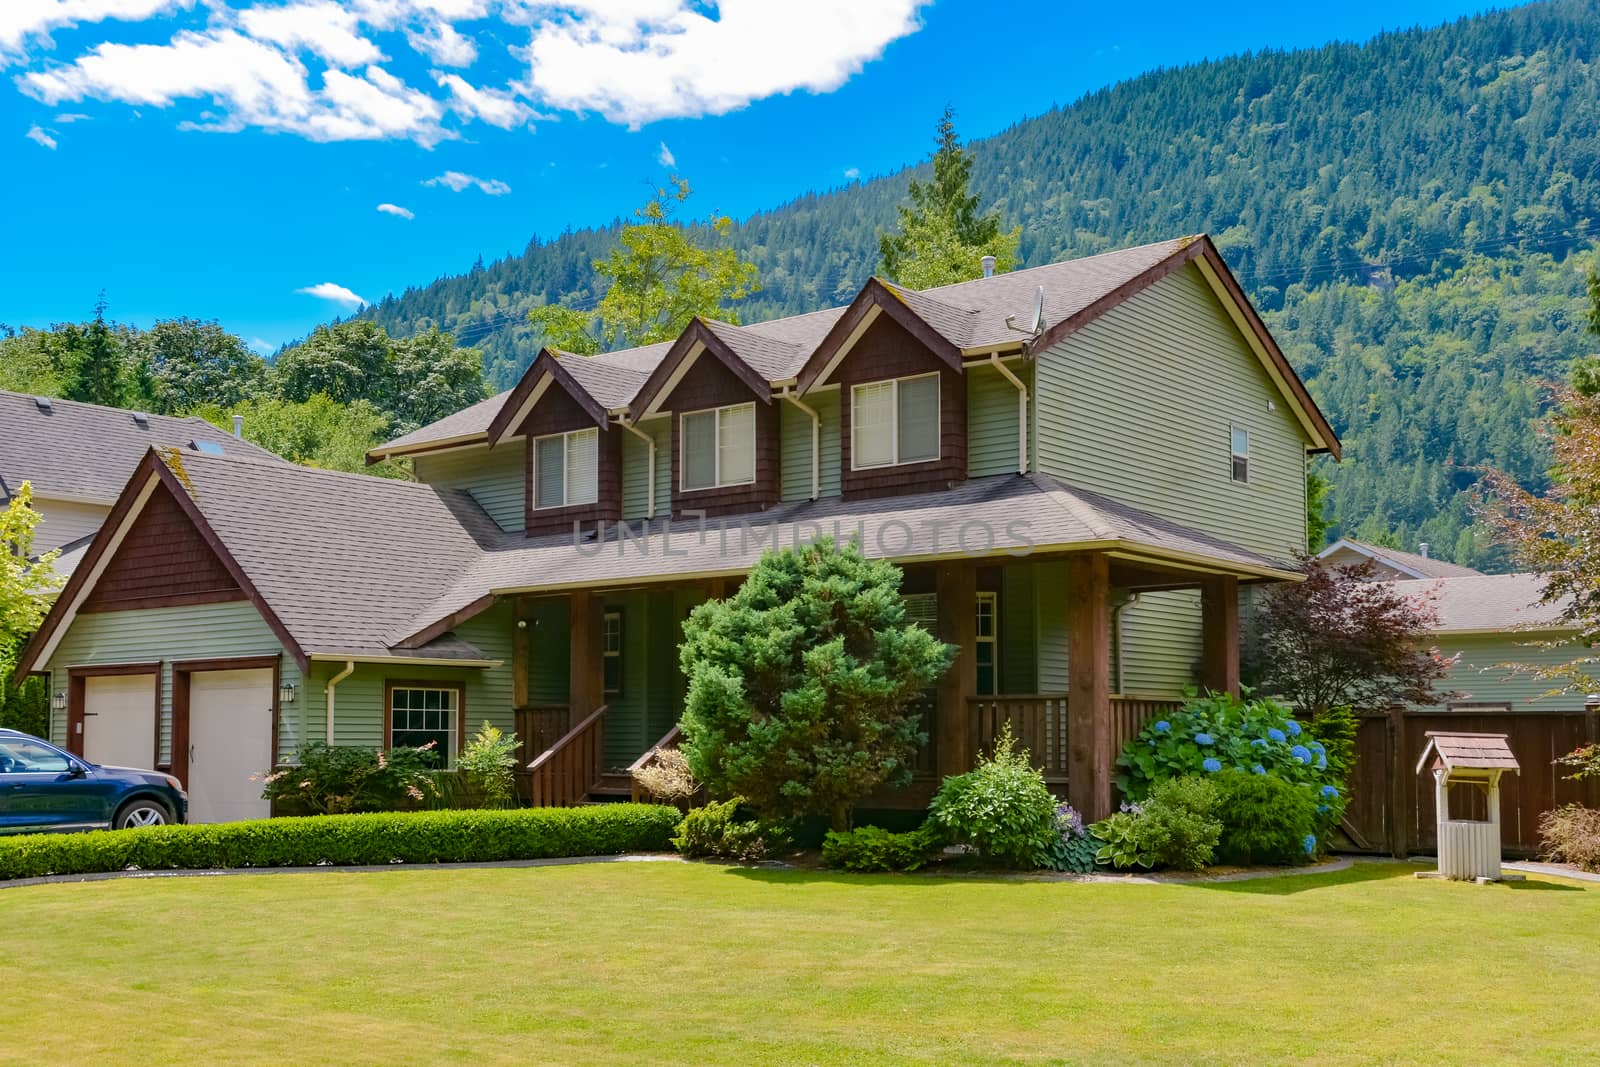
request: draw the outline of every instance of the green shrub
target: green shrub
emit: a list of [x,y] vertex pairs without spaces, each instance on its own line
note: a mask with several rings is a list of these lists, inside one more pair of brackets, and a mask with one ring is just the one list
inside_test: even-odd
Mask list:
[[864,826],[848,832],[832,831],[827,833],[822,846],[822,858],[828,867],[857,873],[890,872],[913,872],[926,865],[941,846],[935,837],[921,828],[907,832],[897,833],[871,826]]
[[425,805],[436,792],[432,768],[438,760],[430,745],[419,748],[397,747],[387,751],[357,746],[331,746],[319,741],[305,743],[297,752],[295,765],[278,769],[264,776],[263,798],[280,803],[289,811],[311,814],[340,814],[407,810]]
[[1223,828],[1216,814],[1219,803],[1218,789],[1205,779],[1187,776],[1157,783],[1143,804],[1133,805],[1093,828],[1095,835],[1105,841],[1096,860],[1124,869],[1136,866],[1197,870],[1211,863]]
[[1587,808],[1577,804],[1570,804],[1543,814],[1540,819],[1539,830],[1546,857],[1553,861],[1570,863],[1586,871],[1600,871],[1600,809]]
[[[784,848],[789,843],[789,835],[781,825],[769,822],[735,818],[743,799],[733,798],[727,801],[711,803],[689,811],[677,825],[672,844],[680,853],[689,858],[719,858],[746,861],[758,861]],[[676,808],[661,808],[674,813]]]
[[1097,863],[1097,856],[1104,843],[1090,833],[1086,827],[1081,816],[1071,804],[1063,803],[1056,807],[1057,838],[1052,844],[1048,865],[1053,870],[1082,874],[1092,873]]
[[129,870],[209,869],[485,862],[667,850],[679,815],[673,809],[650,805],[617,804],[565,809],[552,808],[499,811],[443,811],[299,817],[216,824],[180,825],[65,835],[30,835],[0,838],[0,879]]
[[1008,725],[998,738],[991,756],[981,759],[972,771],[945,779],[929,808],[929,828],[947,841],[970,845],[987,861],[1015,868],[1049,867],[1059,836],[1056,823],[1056,803],[1039,772],[1032,766],[1025,751],[1017,751]]
[[482,794],[483,806],[489,808],[506,808],[512,806],[514,783],[513,770],[517,762],[515,752],[523,743],[515,736],[503,733],[500,729],[485,721],[480,732],[463,747],[457,758],[457,766],[462,775]]
[[1224,828],[1216,851],[1221,862],[1238,865],[1289,865],[1303,862],[1318,849],[1319,801],[1309,787],[1290,782],[1276,776],[1229,769],[1215,777],[1219,801],[1217,812]]

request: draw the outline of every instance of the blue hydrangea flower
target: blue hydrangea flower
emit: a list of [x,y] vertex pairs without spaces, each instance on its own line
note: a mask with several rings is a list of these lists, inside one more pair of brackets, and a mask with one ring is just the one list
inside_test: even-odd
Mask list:
[[1333,785],[1324,785],[1321,789],[1321,795],[1328,798],[1337,798],[1340,794],[1338,788]]
[[1308,747],[1312,749],[1315,752],[1324,752],[1325,749],[1321,742],[1313,740],[1308,743]]
[[1320,804],[1317,809],[1318,814],[1326,815],[1331,811],[1331,807],[1326,804]]
[[1291,755],[1296,759],[1303,764],[1310,764],[1312,761],[1312,756],[1310,750],[1301,745],[1295,745],[1291,750]]
[[1302,732],[1302,726],[1292,719],[1285,722],[1285,728],[1289,736],[1296,737],[1300,736]]
[[1165,720],[1159,720],[1154,725],[1154,730],[1158,733],[1168,733],[1171,729],[1171,725],[1169,721]]
[[1198,732],[1193,739],[1198,745],[1207,746],[1214,744],[1214,739],[1210,734],[1203,732]]
[[1309,856],[1315,853],[1317,842],[1315,836],[1311,834],[1307,834],[1303,842],[1304,852]]
[[1326,770],[1328,766],[1326,755],[1323,753],[1317,753],[1317,769],[1322,770]]
[[1268,730],[1268,736],[1272,741],[1281,742],[1285,742],[1287,738],[1284,732],[1277,728],[1272,728]]
[[1267,747],[1268,743],[1265,739],[1257,738],[1251,741],[1251,747],[1263,748]]
[[1202,766],[1207,773],[1217,773],[1222,769],[1222,765],[1221,761],[1215,758],[1208,758],[1203,761]]
[[1252,772],[1259,775],[1264,775],[1267,773],[1263,765],[1259,763],[1252,766]]

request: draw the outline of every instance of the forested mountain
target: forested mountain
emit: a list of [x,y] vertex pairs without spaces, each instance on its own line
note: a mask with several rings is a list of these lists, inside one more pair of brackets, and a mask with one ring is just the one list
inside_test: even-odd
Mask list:
[[[1436,553],[1480,566],[1498,562],[1472,535],[1468,508],[1476,465],[1499,464],[1536,484],[1545,455],[1531,424],[1543,404],[1539,381],[1564,376],[1568,362],[1594,347],[1582,331],[1583,287],[1600,203],[1600,0],[1564,0],[1495,12],[1438,28],[1386,34],[1366,43],[1247,55],[1147,74],[972,143],[974,189],[1021,229],[1024,266],[1197,231],[1210,232],[1345,439],[1348,460],[1331,470],[1338,533],[1434,544]],[[612,243],[615,226],[531,242],[525,253],[405,292],[363,312],[400,336],[436,325],[483,350],[492,383],[504,388],[531,359],[541,339],[523,321],[530,306],[560,298],[581,306],[596,299],[590,264]],[[738,306],[744,322],[847,301],[877,266],[877,231],[892,224],[909,180],[923,167],[826,193],[812,194],[737,224],[729,239],[759,265],[764,290]]]

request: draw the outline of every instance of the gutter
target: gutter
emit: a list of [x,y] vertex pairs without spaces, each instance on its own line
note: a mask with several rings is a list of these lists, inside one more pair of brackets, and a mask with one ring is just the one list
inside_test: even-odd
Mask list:
[[617,424],[646,443],[648,451],[647,464],[647,508],[646,519],[655,518],[656,500],[656,464],[657,446],[653,437],[638,429],[634,423],[623,417],[619,417]]
[[356,663],[354,659],[348,659],[341,671],[330,678],[325,688],[326,700],[326,742],[331,748],[335,743],[335,688],[339,682],[350,676],[356,670]]
[[792,386],[785,386],[780,395],[809,417],[812,425],[811,436],[811,490],[810,499],[815,502],[820,496],[820,415],[818,411],[803,402],[792,390]]
[[1026,475],[1029,470],[1028,427],[1028,388],[1002,361],[999,352],[990,354],[989,363],[1018,390],[1019,444],[1019,454],[1018,473]]

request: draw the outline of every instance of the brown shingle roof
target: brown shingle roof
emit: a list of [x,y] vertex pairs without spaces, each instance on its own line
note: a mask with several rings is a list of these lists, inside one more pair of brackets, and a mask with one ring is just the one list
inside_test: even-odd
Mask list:
[[1344,538],[1318,553],[1319,558],[1327,558],[1342,549],[1348,549],[1418,578],[1460,577],[1480,575],[1484,572],[1447,561]]
[[1440,618],[1435,633],[1512,631],[1525,629],[1558,630],[1571,628],[1562,618],[1563,603],[1545,603],[1541,601],[1544,585],[1544,577],[1533,572],[1501,575],[1477,575],[1396,581],[1392,587],[1409,595],[1428,598]]
[[15,493],[23,481],[30,482],[36,496],[108,504],[114,501],[146,452],[153,447],[177,447],[192,454],[194,441],[209,441],[230,454],[282,463],[278,456],[196,417],[144,416],[144,425],[135,420],[133,411],[53,398],[47,414],[32,395],[0,390],[0,501]]
[[1426,735],[1428,741],[1419,759],[1417,767],[1418,774],[1434,765],[1441,765],[1447,772],[1463,769],[1520,771],[1520,767],[1505,734],[1467,733],[1428,731]]

